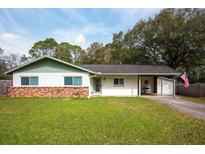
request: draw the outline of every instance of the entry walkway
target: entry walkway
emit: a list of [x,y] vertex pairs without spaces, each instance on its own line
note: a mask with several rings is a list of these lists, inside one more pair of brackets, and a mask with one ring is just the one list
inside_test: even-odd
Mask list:
[[180,110],[180,111],[188,113],[198,118],[205,120],[205,105],[203,104],[199,104],[190,102],[183,100],[178,97],[175,98],[171,96],[144,96],[142,97],[148,98],[155,101],[156,102],[167,105],[167,106]]

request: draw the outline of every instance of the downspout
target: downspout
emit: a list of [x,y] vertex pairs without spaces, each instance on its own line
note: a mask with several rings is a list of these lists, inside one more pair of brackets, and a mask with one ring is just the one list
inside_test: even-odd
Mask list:
[[161,95],[163,95],[163,77],[161,75]]
[[175,81],[175,76],[173,76],[173,97],[176,98],[176,94],[175,96],[176,90],[175,92],[176,88]]

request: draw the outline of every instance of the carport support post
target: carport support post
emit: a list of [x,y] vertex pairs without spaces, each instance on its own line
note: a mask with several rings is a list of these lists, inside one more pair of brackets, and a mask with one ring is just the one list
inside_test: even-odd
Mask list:
[[173,96],[176,97],[175,94],[175,76],[173,76]]
[[140,97],[141,95],[141,76],[139,74],[138,79],[138,86],[139,88],[138,87],[139,95]]
[[161,96],[163,93],[163,77],[161,75]]

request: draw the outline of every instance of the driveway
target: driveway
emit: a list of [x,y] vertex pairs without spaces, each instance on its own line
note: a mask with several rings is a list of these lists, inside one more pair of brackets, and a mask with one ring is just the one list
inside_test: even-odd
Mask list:
[[171,96],[142,96],[148,98],[155,101],[156,102],[167,105],[168,106],[179,110],[183,112],[188,113],[198,118],[205,120],[205,105],[203,104],[199,104],[190,102],[183,100],[178,97],[175,98]]

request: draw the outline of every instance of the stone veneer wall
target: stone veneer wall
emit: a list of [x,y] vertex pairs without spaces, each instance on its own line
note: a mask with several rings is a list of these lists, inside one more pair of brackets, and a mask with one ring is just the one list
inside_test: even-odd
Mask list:
[[89,96],[89,92],[88,87],[8,87],[7,90],[7,95],[11,97],[87,97]]

